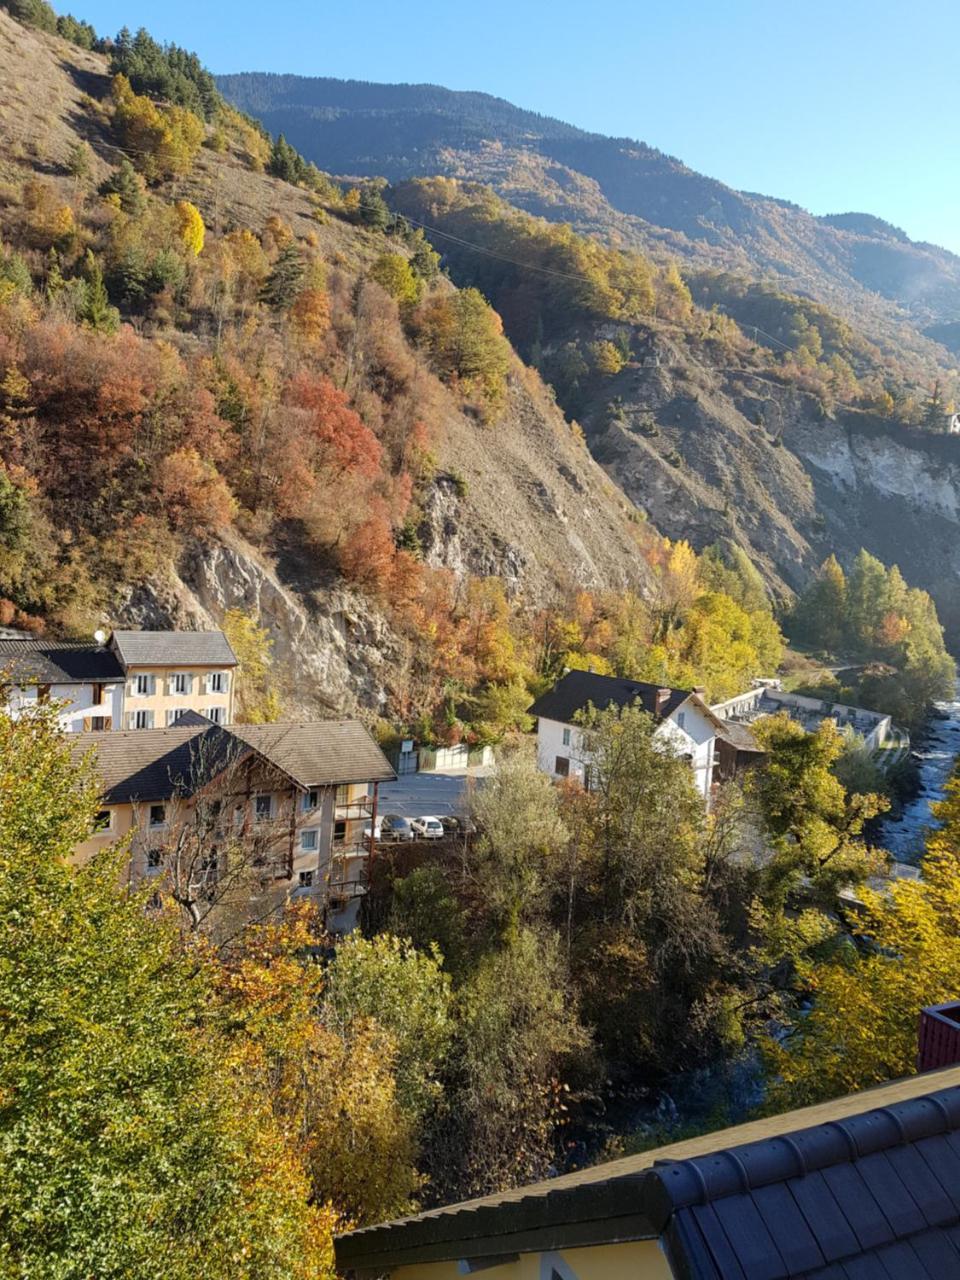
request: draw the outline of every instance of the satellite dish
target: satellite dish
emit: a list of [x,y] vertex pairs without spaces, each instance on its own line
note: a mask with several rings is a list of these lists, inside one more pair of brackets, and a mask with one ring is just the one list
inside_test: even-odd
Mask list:
[[105,644],[107,637],[106,632],[102,629],[97,629],[94,633],[94,639],[99,647]]

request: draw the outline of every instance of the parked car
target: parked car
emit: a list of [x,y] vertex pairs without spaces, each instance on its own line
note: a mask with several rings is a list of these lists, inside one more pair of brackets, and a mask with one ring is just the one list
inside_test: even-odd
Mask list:
[[459,837],[475,833],[476,828],[471,819],[450,815],[441,815],[440,820],[447,838]]
[[[375,839],[382,842],[411,840],[415,838],[414,830],[409,820],[401,815],[393,814],[385,814],[378,817],[373,827],[373,832]],[[371,827],[369,823],[364,830],[364,838],[369,840],[371,833]]]
[[442,839],[445,834],[444,828],[439,818],[425,815],[414,819],[411,824],[416,836],[422,839]]

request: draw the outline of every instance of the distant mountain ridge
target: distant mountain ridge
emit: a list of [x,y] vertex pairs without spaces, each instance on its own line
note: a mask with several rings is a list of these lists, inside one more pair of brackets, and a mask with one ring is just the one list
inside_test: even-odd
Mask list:
[[[433,85],[395,85],[260,73],[218,76],[219,89],[236,105],[261,119],[271,133],[282,133],[309,158],[328,171],[359,177],[383,176],[392,182],[435,173],[486,182],[517,207],[554,220],[570,221],[579,231],[619,239],[661,258],[671,255],[696,266],[738,271],[812,297],[839,312],[888,347],[913,349],[929,357],[944,325],[960,320],[960,258],[941,247],[911,241],[900,229],[870,213],[848,212],[818,217],[785,200],[739,191],[689,168],[679,160],[641,142],[591,133],[484,93],[456,91]],[[937,359],[952,359],[943,345]]]

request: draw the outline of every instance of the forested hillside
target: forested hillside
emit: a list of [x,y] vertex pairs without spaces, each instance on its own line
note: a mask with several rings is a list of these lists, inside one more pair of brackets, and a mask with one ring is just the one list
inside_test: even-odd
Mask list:
[[[947,351],[920,335],[935,323],[956,321],[960,299],[960,258],[935,246],[911,242],[901,231],[877,217],[853,212],[817,219],[790,202],[734,190],[642,142],[592,134],[484,94],[455,92],[431,85],[382,85],[332,79],[247,73],[218,78],[226,97],[265,122],[273,133],[282,132],[309,157],[333,172],[399,180],[438,174],[486,182],[514,205],[556,221],[568,221],[581,231],[639,247],[661,260],[673,255],[686,264],[771,280],[781,289],[806,293],[858,324],[873,339],[931,364],[945,361]],[[955,341],[936,328],[936,341]]]
[[[537,377],[517,361],[485,301],[438,275],[436,256],[420,236],[395,226],[375,191],[342,190],[224,104],[196,59],[123,34],[106,56],[0,13],[0,56],[5,66],[5,143],[0,162],[0,306],[5,536],[1,588],[8,622],[85,635],[100,621],[190,622],[237,606],[266,615],[294,704],[430,719],[452,679],[472,691],[485,683],[468,643],[480,611],[524,630],[517,613],[568,600],[578,590],[646,589],[654,575],[643,555],[658,539],[630,517],[629,504],[602,474]],[[474,598],[491,576],[499,583],[488,606]]]

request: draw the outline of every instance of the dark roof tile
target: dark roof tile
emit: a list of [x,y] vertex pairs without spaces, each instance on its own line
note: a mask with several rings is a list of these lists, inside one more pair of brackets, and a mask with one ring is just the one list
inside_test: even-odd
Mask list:
[[112,651],[93,644],[80,644],[58,641],[31,640],[0,640],[0,672],[9,680],[25,683],[61,684],[104,683],[123,681],[123,669]]
[[691,696],[692,690],[664,688],[665,700],[657,702],[661,686],[600,675],[591,672],[574,670],[566,673],[552,689],[538,698],[528,710],[531,715],[564,723],[573,723],[578,713],[592,705],[599,710],[605,710],[611,706],[625,708],[639,701],[644,709],[660,718],[667,717]]

